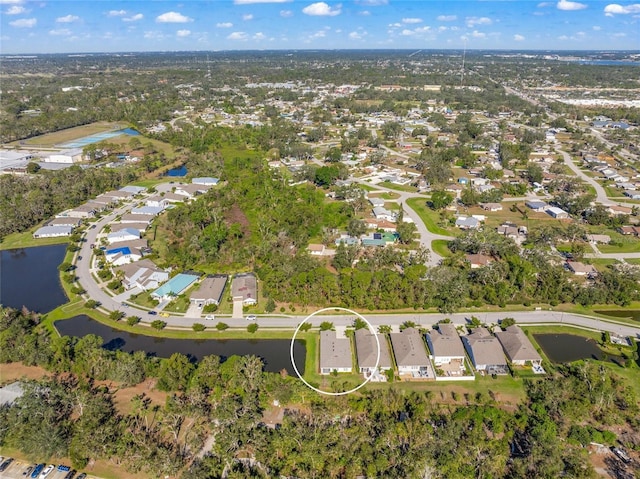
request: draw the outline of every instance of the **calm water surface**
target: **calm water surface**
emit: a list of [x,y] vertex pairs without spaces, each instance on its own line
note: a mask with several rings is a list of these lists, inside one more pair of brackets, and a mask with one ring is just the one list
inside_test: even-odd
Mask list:
[[165,175],[165,176],[174,177],[183,177],[187,175],[188,171],[186,166],[184,165],[183,165],[178,168],[174,168],[167,171]]
[[[205,339],[201,340],[160,338],[129,333],[112,328],[96,321],[85,315],[81,315],[69,319],[55,322],[54,325],[61,335],[83,337],[89,334],[94,334],[103,338],[105,348],[112,350],[120,350],[128,352],[143,351],[149,354],[168,359],[173,353],[181,353],[198,360],[207,355],[216,355],[225,358],[234,355],[255,355],[261,357],[265,363],[265,370],[271,372],[278,372],[284,369],[291,375],[295,375],[290,359],[290,341],[273,339],[239,340],[223,340]],[[294,347],[294,355],[298,369],[303,375],[306,352],[306,348],[303,342],[296,340]]]
[[24,306],[33,311],[44,313],[52,310],[68,301],[59,280],[59,273],[57,268],[63,261],[66,250],[66,244],[43,246],[19,249],[5,250],[0,252],[0,302],[3,306],[19,309]]
[[603,358],[603,353],[594,339],[585,338],[581,336],[569,334],[533,334],[536,340],[547,356],[553,363],[566,363],[583,359],[595,359],[599,360]]

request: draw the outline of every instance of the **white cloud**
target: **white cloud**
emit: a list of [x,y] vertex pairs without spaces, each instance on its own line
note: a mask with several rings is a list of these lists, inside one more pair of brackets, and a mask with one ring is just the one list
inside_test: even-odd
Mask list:
[[218,28],[229,28],[233,27],[233,23],[229,22],[219,22],[221,23],[217,23],[216,26]]
[[618,32],[611,35],[613,37],[619,38],[626,37],[626,33],[622,32]]
[[597,26],[593,26],[592,29],[595,31],[600,31],[601,29],[601,27],[596,25]]
[[576,2],[569,0],[559,0],[557,4],[557,9],[565,11],[575,11],[585,9],[587,8],[587,5],[582,3]]
[[438,29],[439,32],[443,32],[448,30],[449,28],[446,26],[439,26]]
[[160,40],[164,38],[163,34],[157,31],[146,31],[144,34],[144,39]]
[[315,33],[309,36],[309,40],[313,40],[326,37],[326,30],[320,30]]
[[363,10],[358,13],[358,15],[363,16],[370,16],[371,14],[371,12],[367,10]]
[[58,17],[56,20],[57,23],[71,23],[79,21],[81,19],[78,16],[69,14],[69,15],[64,16],[62,17]]
[[144,18],[144,15],[141,13],[137,13],[139,14],[135,14],[129,17],[123,18],[123,21],[126,22],[133,22],[138,21]]
[[234,4],[237,5],[257,4],[274,3],[287,3],[293,0],[234,0]]
[[3,4],[9,5],[23,4],[23,0],[0,0],[0,4],[5,5]]
[[20,19],[10,22],[9,21],[9,25],[19,28],[30,28],[34,27],[37,23],[37,19],[35,18],[28,18],[30,19],[22,18],[24,19]]
[[252,38],[255,40],[260,41],[264,40],[267,38],[265,34],[261,32],[258,32],[254,34]]
[[475,30],[470,34],[475,38],[485,38],[486,36],[486,34],[482,32],[480,32],[476,30]]
[[170,11],[160,15],[156,18],[156,22],[161,23],[185,23],[193,21],[192,19],[177,12]]
[[367,32],[366,32],[353,31],[348,34],[349,38],[353,40],[359,40],[363,38],[363,37],[367,35]]
[[423,20],[420,18],[403,18],[402,21],[402,23],[407,24],[413,24],[422,23]]
[[232,40],[239,41],[243,41],[247,40],[248,36],[245,32],[238,31],[236,32],[232,32],[229,36],[228,34],[227,39]]
[[477,25],[490,25],[492,24],[492,20],[490,18],[486,17],[467,17],[466,20],[466,25],[470,28],[471,28]]
[[446,22],[450,21],[454,21],[457,20],[457,16],[455,15],[439,15],[437,18],[438,21]]
[[302,10],[303,13],[312,16],[338,16],[341,12],[341,4],[337,4],[335,8],[331,8],[327,3],[323,2],[318,2],[309,5]]
[[72,34],[71,30],[65,28],[63,29],[54,29],[49,31],[49,34],[55,36],[68,36]]
[[430,31],[430,27],[428,26],[422,26],[424,27],[419,27],[412,30],[406,29],[405,29],[401,31],[401,35],[405,36],[409,36],[420,35],[426,33]]
[[397,22],[396,23],[390,24],[389,25],[390,28],[398,28],[402,27],[402,24]]
[[280,16],[283,18],[289,18],[293,16],[293,11],[289,10],[281,10],[280,12]]
[[15,15],[22,14],[26,12],[26,9],[23,7],[18,5],[14,5],[7,9],[4,13],[4,14],[9,15]]
[[524,36],[519,34],[515,34],[513,38],[515,40],[513,41],[518,41],[518,42],[526,40]]
[[537,5],[538,8],[543,8],[552,6],[555,4],[552,2],[542,2]]
[[188,37],[190,34],[191,36],[191,31],[187,29],[181,29],[176,32],[176,35],[179,37]]
[[355,0],[355,3],[359,5],[366,6],[381,6],[386,5],[388,4],[388,0]]
[[243,13],[242,18],[245,21],[249,21],[253,19],[254,18],[253,14],[244,14]]
[[112,10],[107,13],[107,16],[112,17],[124,16],[128,13],[127,12],[126,10]]
[[604,9],[605,15],[609,16],[613,16],[615,14],[627,14],[640,13],[640,4],[633,4],[624,6],[617,4],[608,4]]

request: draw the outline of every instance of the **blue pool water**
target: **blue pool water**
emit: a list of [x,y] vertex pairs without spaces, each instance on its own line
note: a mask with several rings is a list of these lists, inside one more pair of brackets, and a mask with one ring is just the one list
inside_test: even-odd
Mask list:
[[181,167],[168,170],[166,174],[164,175],[171,177],[183,177],[187,175],[188,171],[186,166],[182,165]]

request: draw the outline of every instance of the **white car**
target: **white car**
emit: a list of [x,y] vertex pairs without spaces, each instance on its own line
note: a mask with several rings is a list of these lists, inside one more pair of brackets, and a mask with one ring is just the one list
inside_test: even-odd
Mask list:
[[215,315],[211,314],[209,314],[205,316],[205,319],[208,320],[213,320],[215,319]]
[[255,321],[257,318],[257,316],[252,314],[253,315],[248,315],[246,318],[247,321]]
[[45,479],[55,468],[55,466],[53,465],[49,465],[41,472],[38,479]]

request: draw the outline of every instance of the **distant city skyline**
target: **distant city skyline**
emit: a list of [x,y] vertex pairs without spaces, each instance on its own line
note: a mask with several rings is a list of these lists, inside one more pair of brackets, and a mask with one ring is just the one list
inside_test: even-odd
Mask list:
[[182,51],[192,50],[387,49],[443,49],[558,50],[640,50],[640,3],[611,3],[607,1],[529,1],[511,0],[439,1],[352,0],[339,2],[290,0],[132,1],[0,0],[1,22],[0,50],[3,54]]

